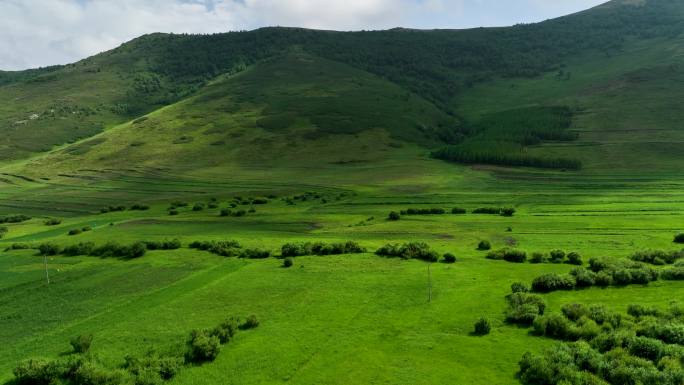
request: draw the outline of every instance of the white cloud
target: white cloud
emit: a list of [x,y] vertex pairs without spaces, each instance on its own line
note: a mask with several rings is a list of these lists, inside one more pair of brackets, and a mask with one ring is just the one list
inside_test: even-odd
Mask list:
[[502,25],[535,21],[583,9],[598,4],[601,0],[283,0],[0,0],[0,67],[7,70],[67,63],[113,48],[126,41],[146,33],[161,32],[213,33],[275,25],[340,30],[382,29],[400,26],[423,28],[460,28],[487,25]]

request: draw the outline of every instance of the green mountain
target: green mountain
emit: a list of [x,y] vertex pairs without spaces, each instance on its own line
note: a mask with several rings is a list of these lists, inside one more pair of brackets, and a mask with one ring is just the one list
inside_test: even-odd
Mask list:
[[[220,160],[271,161],[286,156],[297,160],[307,147],[328,155],[340,136],[355,150],[342,156],[328,156],[330,162],[368,160],[405,144],[433,152],[436,157],[460,162],[570,169],[612,167],[622,151],[636,151],[658,161],[658,168],[676,161],[673,149],[683,138],[676,126],[680,112],[668,107],[679,95],[681,34],[684,30],[684,6],[674,0],[616,1],[580,13],[542,23],[502,28],[426,31],[402,29],[350,33],[279,28],[211,35],[146,35],[113,50],[70,65],[0,75],[0,158],[8,162],[31,158],[36,162],[53,165],[73,162],[98,168],[121,160],[170,165],[196,151],[199,165]],[[650,135],[657,125],[660,137]],[[84,158],[93,148],[98,155]],[[632,169],[636,164],[619,164]],[[642,101],[646,89],[649,100]]]

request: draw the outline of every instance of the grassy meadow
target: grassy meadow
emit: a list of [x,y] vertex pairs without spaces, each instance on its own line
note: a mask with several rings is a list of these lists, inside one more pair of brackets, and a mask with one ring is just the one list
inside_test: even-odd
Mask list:
[[[258,314],[262,326],[237,336],[214,362],[185,369],[170,382],[177,384],[353,383],[424,384],[443,383],[516,384],[517,362],[525,351],[537,352],[555,343],[504,322],[505,298],[513,282],[529,282],[541,273],[570,271],[568,264],[516,264],[485,259],[486,252],[476,250],[479,240],[491,240],[494,249],[509,246],[530,252],[560,249],[579,252],[585,258],[607,256],[624,257],[640,249],[676,250],[671,238],[681,230],[684,206],[681,180],[660,175],[648,176],[577,175],[572,173],[496,169],[478,170],[430,160],[408,150],[380,164],[333,166],[319,174],[298,169],[223,171],[237,177],[225,179],[209,170],[195,177],[130,171],[46,181],[28,181],[11,175],[2,191],[2,211],[31,215],[31,221],[10,225],[0,248],[19,242],[37,244],[50,241],[64,246],[89,240],[99,245],[113,239],[122,243],[179,238],[185,247],[177,250],[148,252],[144,257],[130,261],[92,257],[51,257],[49,261],[50,285],[45,285],[42,259],[35,250],[5,251],[0,256],[2,316],[1,379],[10,380],[12,367],[21,359],[38,356],[54,357],[69,351],[68,339],[78,334],[94,334],[92,352],[111,365],[120,365],[126,354],[142,354],[151,347],[163,350],[180,349],[188,330],[210,326],[229,315]],[[277,251],[285,242],[354,240],[370,250],[367,254],[297,257],[293,267],[285,270],[280,259],[251,260],[223,257],[186,247],[195,240],[237,240],[245,246]],[[544,294],[551,311],[567,303],[602,304],[623,312],[634,302],[664,307],[684,294],[683,283],[662,280],[649,285]],[[432,301],[428,302],[428,263],[415,260],[388,259],[371,254],[380,245],[423,240],[440,253],[453,252],[459,260],[456,264],[431,263]],[[388,212],[411,208],[474,208],[510,205],[518,210],[514,217],[469,214],[463,215],[407,216],[396,222],[386,220]],[[220,217],[218,212],[236,197],[258,197],[277,196],[244,217]],[[485,337],[471,336],[473,323],[483,315],[492,320],[493,332]],[[150,204],[150,210],[96,214],[101,206]],[[190,204],[176,215],[167,215],[168,204],[179,199]],[[320,196],[290,205],[284,200],[307,192]],[[214,197],[220,207],[192,212],[194,202],[210,203]],[[69,229],[91,226],[92,231],[69,237]],[[47,217],[64,220],[57,226],[44,225]],[[407,156],[416,158],[405,168]]]

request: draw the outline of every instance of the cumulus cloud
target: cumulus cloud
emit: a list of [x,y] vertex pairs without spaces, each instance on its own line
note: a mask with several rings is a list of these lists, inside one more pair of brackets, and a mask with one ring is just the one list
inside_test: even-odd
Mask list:
[[343,30],[382,29],[400,26],[418,28],[462,28],[480,26],[508,25],[520,22],[533,22],[577,11],[599,4],[601,0],[331,0],[0,0],[0,13],[4,21],[0,24],[0,69],[9,70],[68,63],[113,48],[122,43],[143,34],[152,32],[209,33],[258,28],[264,26],[294,26],[310,28]]

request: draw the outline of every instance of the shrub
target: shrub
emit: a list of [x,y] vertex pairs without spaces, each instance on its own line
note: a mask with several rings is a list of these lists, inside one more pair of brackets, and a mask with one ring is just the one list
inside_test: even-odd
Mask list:
[[144,211],[149,210],[150,207],[148,205],[142,204],[135,204],[130,207],[130,210],[135,211]]
[[22,361],[12,370],[17,384],[20,385],[49,385],[55,382],[57,375],[55,372],[53,363],[44,359],[35,358]]
[[581,304],[574,303],[572,304],[566,304],[561,307],[561,311],[565,317],[574,322],[578,321],[580,318],[591,315],[588,308]]
[[486,258],[494,260],[504,260],[509,262],[518,263],[523,263],[526,261],[527,257],[526,253],[522,251],[505,248],[500,250],[494,251],[487,254]]
[[148,352],[148,354],[141,358],[129,356],[125,357],[125,362],[123,368],[136,377],[135,380],[135,385],[159,384],[165,381],[172,379],[182,368],[184,361],[183,357],[171,356],[161,356],[155,352]]
[[579,253],[575,252],[570,252],[567,256],[567,262],[568,264],[577,265],[581,265],[583,264],[581,255]]
[[211,336],[207,331],[194,330],[191,334],[188,344],[188,350],[186,358],[189,362],[199,363],[208,361],[212,361],[219,355],[221,346],[219,338],[215,336]]
[[609,274],[605,272],[600,272],[595,274],[594,280],[596,286],[605,287],[612,285],[613,281],[612,275]]
[[26,250],[31,248],[31,246],[27,244],[23,243],[13,243],[13,244],[9,246],[6,250]]
[[83,226],[85,227],[81,228],[81,231],[84,232],[92,231],[92,227],[88,226]]
[[104,258],[113,257],[117,257],[127,259],[139,258],[145,255],[147,249],[145,243],[141,242],[137,242],[128,246],[124,246],[114,242],[109,242],[92,250],[90,255]]
[[80,229],[71,229],[70,231],[69,229],[68,235],[71,236],[78,235],[82,233],[82,230]]
[[377,255],[389,257],[398,257],[404,259],[418,259],[431,262],[435,262],[439,259],[438,254],[430,249],[430,246],[425,243],[419,242],[411,242],[400,245],[402,246],[389,244],[382,247],[376,251]]
[[478,208],[474,210],[473,209],[473,214],[482,214],[497,215],[501,214],[501,208],[491,208],[484,207],[486,208]]
[[467,210],[462,208],[454,208],[451,210],[451,214],[459,215],[466,214],[467,212]]
[[178,239],[172,239],[174,240],[154,241],[148,241],[144,242],[145,246],[146,246],[147,250],[174,250],[178,249],[182,247],[182,242]]
[[680,234],[675,235],[674,240],[675,243],[684,243],[684,233],[680,233]]
[[254,198],[251,202],[252,204],[257,205],[261,205],[268,204],[269,202],[269,200],[265,198]]
[[250,316],[245,319],[245,321],[238,327],[242,330],[247,330],[252,329],[258,327],[260,323],[258,319],[255,315],[250,315]]
[[61,250],[61,248],[57,245],[53,243],[44,243],[38,246],[38,248],[40,255],[47,256],[54,256],[60,254]]
[[226,257],[230,257],[238,255],[239,251],[242,247],[237,241],[194,241],[189,246],[190,248],[205,251],[222,256]]
[[100,213],[117,212],[125,211],[126,209],[126,207],[121,205],[117,206],[109,206],[105,207],[100,210]]
[[446,253],[443,255],[443,259],[444,263],[455,263],[457,260],[456,256],[450,253]]
[[631,304],[628,306],[627,313],[634,317],[641,317],[648,316],[657,317],[661,316],[661,312],[657,308],[651,307],[646,307],[642,305],[636,304]]
[[219,215],[222,217],[227,217],[231,215],[232,214],[232,210],[227,208],[225,208],[221,210]]
[[254,259],[265,259],[270,257],[271,256],[271,252],[267,250],[255,249],[245,249],[239,254],[239,258]]
[[18,215],[12,215],[8,216],[0,217],[0,224],[9,223],[19,223],[27,221],[31,219],[31,217],[24,215],[20,214]]
[[4,237],[4,235],[8,232],[8,228],[5,226],[0,226],[0,239]]
[[532,283],[532,288],[534,292],[545,293],[560,290],[570,290],[574,289],[576,283],[573,277],[569,276],[561,276],[557,274],[545,274],[534,279]]
[[53,226],[58,225],[62,223],[62,220],[57,218],[50,218],[44,221],[45,226],[46,225],[49,226]]
[[283,261],[283,267],[287,268],[292,267],[294,262],[292,257],[286,257]]
[[479,336],[483,336],[489,334],[491,330],[491,326],[490,322],[487,318],[483,317],[481,317],[474,325],[474,334]]
[[71,339],[70,342],[74,353],[79,353],[79,354],[88,352],[91,346],[93,338],[92,333],[87,335],[80,335]]
[[574,268],[570,273],[575,279],[576,283],[576,287],[580,288],[584,288],[593,286],[596,282],[596,273],[586,269],[582,268]]
[[511,292],[514,293],[527,293],[530,291],[529,287],[525,284],[520,282],[516,282],[511,285]]
[[480,241],[478,245],[478,250],[484,251],[492,249],[491,248],[491,243],[488,241]]
[[628,343],[628,348],[631,355],[642,358],[647,359],[656,363],[664,354],[665,348],[663,342],[659,341],[659,340],[646,337],[634,337]]
[[522,292],[514,292],[506,297],[509,307],[506,313],[506,321],[510,323],[514,323],[526,325],[531,325],[535,318],[540,315],[543,315],[546,308],[546,305],[542,297],[533,294],[529,294]]
[[401,215],[397,212],[393,211],[391,212],[390,212],[388,216],[388,220],[393,221],[397,221],[401,219]]
[[555,264],[562,263],[564,260],[566,255],[564,251],[560,250],[554,250],[549,253],[551,263],[557,263]]
[[68,256],[72,256],[91,255],[95,247],[94,243],[90,242],[82,243],[84,242],[68,246],[63,249],[62,254]]
[[630,257],[631,260],[639,262],[643,262],[656,265],[672,264],[680,259],[684,258],[684,250],[680,251],[671,251],[669,252],[648,250],[650,251],[642,251],[634,253]]
[[661,276],[664,280],[675,281],[679,281],[684,280],[684,267],[676,267],[662,271]]
[[238,329],[238,321],[234,318],[228,318],[211,330],[210,335],[218,338],[221,344],[225,344],[229,342],[234,336]]
[[511,217],[515,214],[516,210],[513,208],[505,208],[501,209],[501,214],[502,216]]
[[545,257],[543,253],[537,252],[533,252],[530,258],[530,263],[537,264],[546,262],[545,261]]
[[175,209],[172,209],[168,211],[168,214],[172,216],[178,215],[179,213],[179,211]]
[[197,203],[193,205],[192,210],[192,211],[199,212],[197,211],[202,211],[206,208],[205,207],[204,203]]

